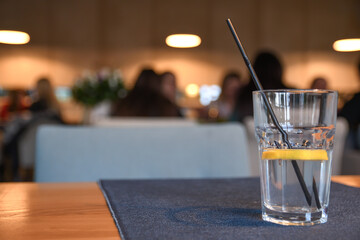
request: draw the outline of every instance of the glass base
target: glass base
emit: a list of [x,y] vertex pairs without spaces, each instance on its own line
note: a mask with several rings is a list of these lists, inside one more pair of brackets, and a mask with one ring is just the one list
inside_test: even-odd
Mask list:
[[269,208],[263,207],[262,214],[262,216],[263,220],[277,224],[289,226],[310,226],[327,222],[327,216],[328,218],[326,211],[323,209],[319,210],[321,211],[310,213],[312,212],[306,213],[298,213],[280,212],[268,209]]

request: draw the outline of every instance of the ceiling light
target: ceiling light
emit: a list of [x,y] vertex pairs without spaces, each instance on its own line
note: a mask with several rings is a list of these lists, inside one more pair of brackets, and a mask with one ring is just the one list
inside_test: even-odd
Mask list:
[[360,38],[353,38],[351,39],[343,39],[335,41],[333,45],[333,49],[340,52],[345,52],[360,51]]
[[168,36],[165,41],[168,46],[176,48],[191,48],[199,46],[201,43],[201,39],[199,36],[191,34],[174,34],[169,36]]
[[25,44],[29,42],[30,41],[30,37],[29,34],[25,33],[26,32],[7,30],[0,30],[0,43],[9,44]]

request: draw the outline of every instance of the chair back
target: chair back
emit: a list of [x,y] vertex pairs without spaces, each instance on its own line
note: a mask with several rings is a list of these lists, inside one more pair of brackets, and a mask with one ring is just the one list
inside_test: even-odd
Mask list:
[[346,140],[349,130],[349,128],[348,123],[346,119],[342,117],[338,117],[336,123],[336,131],[334,141],[333,157],[332,162],[332,175],[338,175],[342,174],[342,165],[344,156],[344,152]]
[[110,117],[108,118],[100,118],[94,121],[93,124],[94,126],[111,127],[130,127],[134,126],[139,127],[154,127],[175,126],[193,126],[197,123],[193,120],[186,119],[182,118],[170,117],[155,117],[151,118],[135,117]]
[[126,179],[177,178],[205,178],[238,177],[252,176],[248,161],[246,134],[244,127],[239,124],[230,124],[218,125],[174,126],[162,127],[105,127],[85,127],[51,126],[41,127],[38,132],[37,143],[35,181],[43,182],[95,181],[108,178]]
[[249,148],[248,148],[250,163],[250,167],[255,176],[260,176],[260,169],[259,154],[258,145],[257,141],[255,137],[255,127],[254,120],[252,116],[246,116],[243,121],[245,126],[248,140],[248,144]]
[[39,127],[39,126],[48,125],[59,125],[59,121],[54,120],[46,118],[41,118],[35,121],[34,121],[26,127],[25,131],[23,132],[19,138],[18,146],[19,154],[19,164],[21,168],[26,169],[33,169],[34,167],[35,158],[36,138],[36,134]]

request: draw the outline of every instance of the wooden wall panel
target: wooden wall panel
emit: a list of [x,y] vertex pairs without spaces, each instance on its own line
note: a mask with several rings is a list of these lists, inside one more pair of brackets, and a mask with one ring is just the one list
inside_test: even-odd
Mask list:
[[[39,76],[48,75],[56,85],[72,85],[76,77],[85,69],[98,69],[102,67],[118,68],[122,70],[127,84],[131,86],[140,69],[145,66],[154,66],[158,71],[171,70],[177,74],[180,88],[184,89],[188,83],[209,84],[220,83],[223,74],[229,69],[238,69],[246,79],[247,71],[225,23],[226,17],[231,17],[251,60],[257,51],[265,48],[275,50],[281,58],[285,67],[285,80],[288,85],[300,88],[307,88],[314,76],[324,76],[329,79],[331,88],[345,92],[354,92],[359,84],[355,64],[359,58],[359,53],[337,53],[332,50],[331,45],[334,40],[346,34],[360,38],[360,2],[356,0],[321,0],[317,1],[255,0],[185,0],[181,1],[169,0],[78,0],[74,1],[42,0],[1,0],[0,5],[0,28],[21,28],[31,34],[31,43],[23,46],[0,45],[0,87],[31,87]],[[203,45],[194,49],[175,49],[167,47],[164,43],[164,39],[170,32],[196,32],[203,38]]]

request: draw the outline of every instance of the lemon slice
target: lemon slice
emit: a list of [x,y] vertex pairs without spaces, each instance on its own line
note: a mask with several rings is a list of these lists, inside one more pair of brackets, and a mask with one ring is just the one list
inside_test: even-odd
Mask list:
[[262,154],[262,160],[273,160],[277,159],[286,160],[328,160],[328,158],[326,150],[320,149],[267,149],[269,150],[265,150]]

